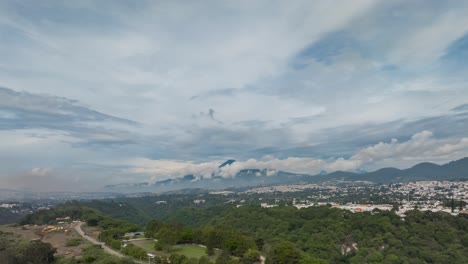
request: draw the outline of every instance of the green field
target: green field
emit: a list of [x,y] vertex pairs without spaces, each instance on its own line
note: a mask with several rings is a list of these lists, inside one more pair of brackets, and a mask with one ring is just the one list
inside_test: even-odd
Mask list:
[[137,241],[130,242],[136,246],[140,247],[144,249],[150,253],[154,253],[157,251],[154,248],[154,244],[155,242],[151,240],[141,240]]
[[206,251],[206,249],[207,248],[196,245],[177,245],[173,247],[174,253],[175,253],[187,256],[189,258],[199,258],[203,256],[207,256]]
[[[183,245],[176,245],[172,247],[171,253],[181,254],[186,256],[189,258],[199,258],[203,256],[207,256],[206,253],[206,248],[198,245],[185,244]],[[150,240],[140,240],[138,241],[132,241],[131,243],[146,250],[148,252],[153,254],[163,256],[167,256],[171,254],[164,251],[156,251],[154,248],[154,241]],[[214,259],[213,255],[210,259]],[[216,251],[215,257],[218,252]]]

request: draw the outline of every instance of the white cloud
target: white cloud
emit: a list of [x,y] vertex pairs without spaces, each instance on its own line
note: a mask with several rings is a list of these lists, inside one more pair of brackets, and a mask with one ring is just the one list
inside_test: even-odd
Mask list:
[[385,159],[402,160],[424,160],[428,161],[435,160],[439,158],[448,158],[448,156],[456,157],[462,157],[468,154],[468,138],[454,139],[435,139],[431,131],[422,131],[422,132],[415,134],[407,141],[400,143],[395,139],[393,139],[388,143],[380,142],[377,144],[366,148],[360,151],[350,158],[350,160],[357,160],[363,163],[371,163],[376,161]]
[[[243,168],[262,166],[271,174],[279,170],[313,174],[323,170],[352,170],[364,166],[399,166],[403,160],[445,160],[457,158],[465,152],[466,139],[462,139],[464,124],[459,125],[454,133],[439,133],[444,139],[427,135],[418,141],[418,135],[404,142],[384,142],[356,151],[366,135],[377,139],[398,137],[426,129],[438,131],[451,129],[428,125],[393,135],[377,128],[366,130],[370,126],[393,122],[401,124],[446,114],[449,109],[467,102],[465,69],[450,70],[438,60],[454,41],[467,31],[466,3],[439,4],[402,1],[323,1],[260,1],[164,2],[139,2],[129,11],[126,5],[82,1],[60,3],[38,2],[26,9],[14,1],[0,2],[0,86],[27,93],[0,97],[0,128],[8,131],[0,131],[1,174],[8,175],[20,168],[22,172],[37,168],[64,168],[77,163],[86,164],[74,171],[75,175],[92,174],[92,165],[118,166],[115,161],[130,160],[131,169],[106,180],[130,181],[147,174],[157,177],[180,177],[186,174],[211,175],[225,156],[233,156],[243,160],[221,170],[223,176],[230,177]],[[89,109],[140,122],[140,127],[119,124]],[[353,126],[357,134],[349,137],[360,141],[334,146],[347,140],[335,131]],[[215,120],[200,117],[209,109],[215,110]],[[306,156],[311,148],[315,156],[333,156],[325,160]],[[259,158],[267,153],[289,158]],[[63,116],[62,123],[53,118],[45,119],[46,115]],[[99,148],[93,147],[93,141],[102,143]],[[339,147],[338,154],[326,152]],[[112,142],[120,142],[126,146],[115,146]],[[38,130],[50,129],[30,136]],[[316,47],[323,40],[327,45]],[[459,113],[460,124],[465,120]],[[143,157],[139,162],[132,157]],[[333,39],[337,34],[344,38]]]
[[[13,11],[4,14],[5,18],[3,23],[23,32],[34,32],[32,42],[53,43],[54,49],[46,50],[36,47],[35,43],[23,42],[27,49],[19,49],[13,46],[3,46],[4,51],[13,49],[17,55],[9,61],[5,58],[5,66],[35,73],[56,72],[65,81],[41,73],[26,79],[5,75],[3,79],[4,85],[33,92],[43,92],[71,97],[90,104],[94,108],[104,112],[148,122],[167,122],[166,116],[180,116],[180,103],[173,102],[187,99],[187,93],[196,94],[203,91],[228,88],[242,88],[257,81],[277,75],[286,70],[291,57],[324,34],[338,30],[371,7],[374,1],[360,0],[352,3],[339,1],[306,1],[294,3],[230,4],[216,1],[210,5],[193,3],[153,3],[132,13],[114,6],[93,10],[112,16],[118,24],[104,30],[98,27],[83,27],[79,24],[70,23],[64,24],[52,20],[36,22]],[[255,110],[260,110],[268,106],[268,101],[258,101]],[[143,115],[150,110],[154,116]],[[17,61],[28,61],[18,65]],[[215,103],[214,108],[223,104]],[[337,3],[342,8],[336,9]],[[336,15],[330,16],[331,10]],[[5,22],[13,20],[14,24]]]
[[131,173],[141,173],[149,175],[153,175],[150,180],[150,183],[160,179],[169,178],[178,178],[187,175],[194,175],[200,177],[200,176],[204,177],[209,178],[214,171],[215,173],[220,163],[218,162],[213,162],[197,163],[184,161],[170,160],[154,160],[144,158],[132,159],[126,162],[133,167],[124,171]]
[[468,32],[468,18],[466,15],[466,9],[460,8],[457,10],[449,11],[437,17],[431,22],[421,27],[417,28],[406,37],[399,41],[396,41],[398,44],[390,54],[393,63],[401,64],[418,62],[418,64],[422,64],[431,62],[439,58],[444,55],[449,45],[454,41],[460,38]]
[[30,174],[31,176],[44,177],[48,175],[49,175],[50,171],[50,169],[46,168],[33,168],[30,172]]
[[235,177],[239,171],[247,169],[266,169],[268,177],[274,175],[276,171],[282,171],[315,175],[324,170],[330,172],[341,170],[342,171],[355,171],[365,165],[370,166],[376,162],[391,161],[388,166],[397,166],[400,161],[413,160],[414,162],[422,160],[427,161],[434,161],[445,160],[452,156],[463,157],[468,154],[468,138],[454,139],[435,139],[431,131],[424,131],[415,134],[408,140],[400,143],[394,138],[389,143],[381,142],[360,150],[348,159],[343,158],[331,159],[319,159],[303,157],[291,157],[283,159],[278,159],[271,156],[267,156],[261,159],[250,159],[243,161],[238,161],[228,166],[218,169],[218,166],[224,161],[216,161],[200,163],[170,160],[161,160],[137,159],[129,161],[130,166],[134,166],[128,171],[134,173],[140,173],[152,175],[151,183],[158,179],[169,178],[176,178],[191,174],[196,176],[209,177],[213,174],[218,174],[223,177]]

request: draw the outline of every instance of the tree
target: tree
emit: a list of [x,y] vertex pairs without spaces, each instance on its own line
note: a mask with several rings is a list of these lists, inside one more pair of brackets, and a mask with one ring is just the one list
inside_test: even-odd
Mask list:
[[198,264],[213,264],[208,257],[204,256],[200,257],[200,258],[198,262]]
[[184,255],[175,254],[171,254],[169,257],[169,260],[171,264],[183,264],[187,259],[188,258]]
[[175,245],[178,240],[178,234],[174,229],[167,227],[165,227],[161,229],[157,234],[158,239],[161,243],[169,245]]
[[24,263],[41,264],[46,264],[54,262],[54,254],[56,253],[56,249],[52,247],[50,243],[45,243],[41,241],[37,240],[33,240],[20,246],[19,252]]
[[96,218],[91,218],[86,221],[86,222],[88,226],[97,226],[99,222],[100,221]]
[[398,256],[394,254],[389,254],[384,261],[385,264],[398,264],[402,263],[402,262]]
[[217,258],[215,264],[231,264],[235,263],[235,262],[232,257],[227,253],[229,252],[223,251]]
[[147,223],[145,231],[145,236],[149,238],[154,238],[157,233],[164,225],[164,224],[156,220],[152,220]]
[[147,252],[142,248],[136,246],[132,244],[127,244],[127,246],[120,251],[125,254],[131,256],[138,259],[141,258],[146,258],[147,256]]
[[187,244],[193,243],[193,230],[191,229],[184,229],[180,234],[180,242],[178,243],[189,243]]
[[214,249],[212,245],[211,244],[207,246],[206,249],[206,254],[210,256],[214,255],[215,251],[214,253]]
[[255,241],[256,245],[259,250],[262,250],[264,245],[265,245],[265,243],[264,239],[260,238],[257,238]]
[[199,260],[195,258],[191,257],[193,258],[189,258],[183,261],[183,264],[198,264],[199,262]]
[[296,247],[294,243],[288,241],[284,241],[282,242],[281,242],[275,246],[273,248],[269,253],[267,257],[266,262],[268,264],[281,264],[285,263],[292,264],[299,264],[301,260],[301,253]]
[[259,262],[260,258],[260,253],[258,250],[252,249],[248,249],[246,253],[242,256],[241,261],[242,264],[253,264]]

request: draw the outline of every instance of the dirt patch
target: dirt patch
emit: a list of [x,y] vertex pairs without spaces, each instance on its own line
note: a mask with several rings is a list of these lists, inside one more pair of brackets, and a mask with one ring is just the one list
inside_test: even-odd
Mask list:
[[87,241],[83,239],[83,242],[79,246],[66,247],[67,240],[74,238],[81,238],[70,224],[64,224],[59,226],[56,230],[46,231],[51,229],[50,226],[45,225],[39,226],[0,226],[0,231],[11,232],[20,236],[25,239],[30,240],[40,240],[44,242],[49,243],[58,250],[56,256],[72,256],[81,257],[81,249],[90,244]]

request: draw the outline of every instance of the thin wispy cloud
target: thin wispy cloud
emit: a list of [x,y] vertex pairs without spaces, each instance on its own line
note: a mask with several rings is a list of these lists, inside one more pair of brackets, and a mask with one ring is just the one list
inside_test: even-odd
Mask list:
[[10,89],[0,87],[0,130],[27,130],[44,129],[53,130],[70,135],[80,140],[81,142],[90,144],[106,144],[110,143],[125,144],[132,141],[130,134],[122,129],[135,127],[139,124],[133,121],[101,113],[81,105],[76,101],[65,98],[40,94],[33,94],[26,92],[17,92]]

